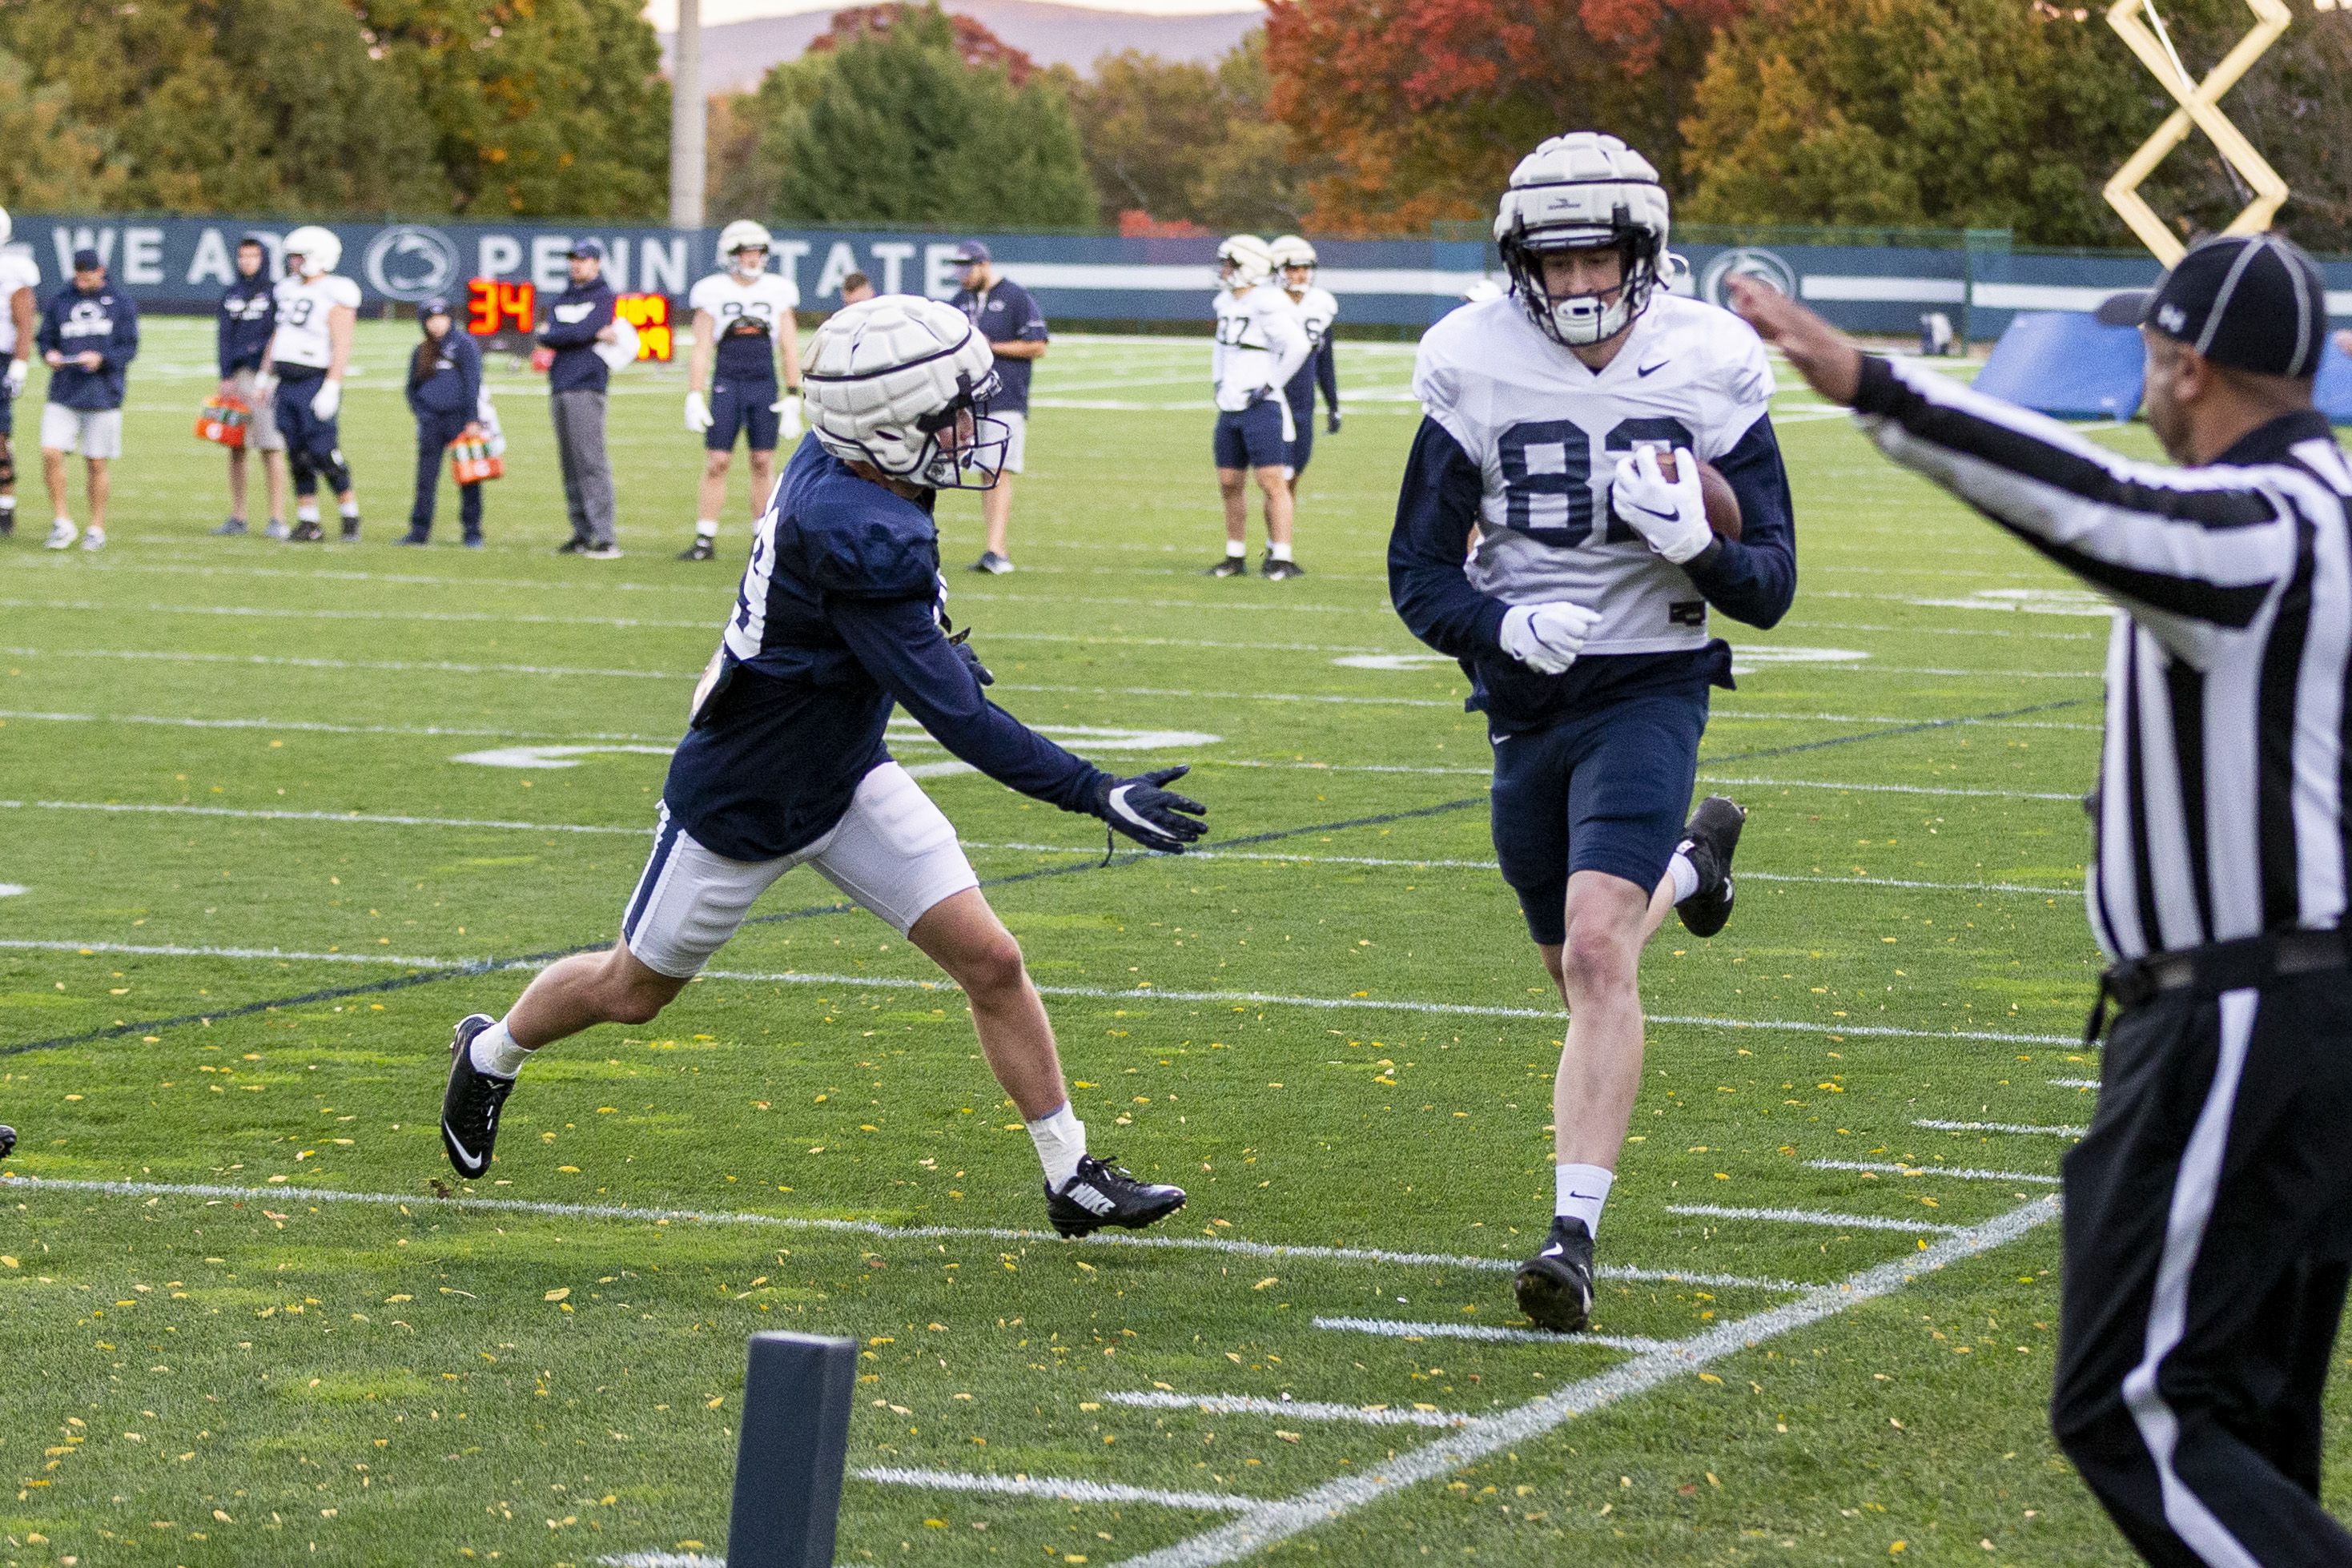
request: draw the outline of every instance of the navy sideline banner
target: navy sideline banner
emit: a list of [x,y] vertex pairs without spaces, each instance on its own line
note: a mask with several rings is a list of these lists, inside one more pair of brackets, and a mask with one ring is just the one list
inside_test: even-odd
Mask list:
[[[1695,245],[1678,247],[1691,266],[1676,288],[1719,300],[1724,279],[1739,271],[1764,275],[1849,330],[1911,334],[1924,311],[1942,310],[1979,339],[1995,335],[2019,310],[2088,310],[2111,290],[2150,284],[2158,271],[2152,260],[2130,256],[2057,256],[1906,247]],[[607,247],[607,275],[616,290],[683,297],[698,279],[717,268],[717,232],[580,224],[331,224],[346,247],[341,270],[359,282],[369,305],[459,296],[475,276],[560,289],[573,240],[593,236]],[[1061,321],[1207,321],[1213,279],[1215,239],[1129,238],[1107,235],[987,235],[1002,271],[1033,289],[1049,319]],[[97,249],[120,284],[148,310],[210,311],[233,272],[236,241],[254,232],[274,247],[289,223],[16,214],[14,232],[53,288],[79,247]],[[1394,326],[1423,326],[1445,313],[1490,262],[1479,243],[1423,239],[1318,242],[1321,282],[1341,299],[1343,321]],[[775,267],[793,279],[808,309],[823,311],[837,305],[843,278],[861,270],[882,290],[949,295],[956,289],[951,257],[961,232],[777,228]],[[2352,262],[2324,263],[2331,317],[2352,317]]]

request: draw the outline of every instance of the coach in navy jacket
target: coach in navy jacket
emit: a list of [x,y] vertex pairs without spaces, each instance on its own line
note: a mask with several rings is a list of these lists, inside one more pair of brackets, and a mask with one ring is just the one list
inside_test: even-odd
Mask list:
[[[127,367],[139,350],[139,326],[136,307],[129,296],[115,289],[92,251],[78,254],[73,280],[50,298],[44,308],[36,342],[45,355],[56,353],[47,400],[82,414],[119,409],[125,399]],[[85,362],[88,353],[98,356],[95,367]]]
[[601,275],[604,249],[600,242],[592,239],[580,242],[572,252],[572,279],[567,289],[552,300],[545,327],[538,333],[537,342],[555,352],[549,372],[551,394],[583,390],[607,391],[610,371],[594,351],[616,317],[616,295]]
[[617,557],[614,488],[605,442],[605,399],[610,372],[596,350],[613,339],[616,311],[615,295],[601,275],[604,251],[601,243],[590,237],[575,243],[570,254],[570,287],[553,300],[537,343],[553,355],[548,366],[551,409],[572,537],[558,552],[605,559]]

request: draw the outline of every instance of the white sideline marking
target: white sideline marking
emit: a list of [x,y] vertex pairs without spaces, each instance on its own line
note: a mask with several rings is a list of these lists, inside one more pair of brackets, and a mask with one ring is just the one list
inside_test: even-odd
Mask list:
[[2095,1089],[2101,1087],[2101,1080],[2091,1079],[2053,1079],[2048,1080],[2052,1086],[2079,1089]]
[[1825,781],[1717,775],[1702,773],[1700,778],[1708,783],[1750,787],[1771,787],[1953,797],[2063,802],[2079,805],[2083,797],[2079,793],[2016,791],[1954,786],[1936,786],[1876,783],[1837,783]]
[[2027,1124],[1995,1122],[1931,1120],[1919,1119],[1913,1125],[1927,1129],[1949,1131],[1989,1131],[2016,1134],[2060,1136],[2078,1139],[2086,1135],[2088,1129],[2083,1126]]
[[18,896],[28,892],[29,889],[25,885],[10,883],[0,883],[0,898]]
[[726,1568],[726,1559],[699,1553],[645,1551],[602,1557],[596,1561],[611,1568]]
[[[0,710],[0,720],[64,722],[90,722],[204,729],[257,730],[331,734],[507,739],[521,741],[661,742],[665,737],[622,732],[542,732],[498,728],[445,725],[346,724],[255,717],[210,719],[137,714],[105,715],[74,712]],[[675,744],[674,740],[667,742],[666,750]]]
[[1527,1443],[1574,1419],[1899,1289],[1921,1276],[2009,1243],[2058,1215],[2055,1199],[2041,1199],[1934,1243],[1925,1251],[1858,1272],[1834,1284],[1814,1288],[1796,1300],[1723,1323],[1501,1414],[1475,1419],[1459,1430],[1361,1473],[1345,1475],[1286,1499],[1257,1505],[1238,1520],[1129,1561],[1121,1568],[1218,1568],[1361,1509],[1405,1487],[1439,1477],[1493,1454]]
[[[1043,995],[1140,1003],[1157,1001],[1300,1007],[1333,1011],[1396,1012],[1434,1016],[1536,1019],[1556,1024],[1563,1017],[1559,1010],[1364,997],[1319,997],[1238,991],[1193,991],[1146,985],[1132,989],[1043,984],[1034,987]],[[534,965],[534,961],[486,959],[465,961],[412,955],[0,938],[0,948],[71,952],[381,964],[418,970],[483,973]],[[1762,1032],[1794,1032],[1844,1037],[1964,1040],[2010,1044],[2078,1045],[2079,1036],[1986,1031],[1916,1029],[1899,1026],[1653,1014],[1647,1019],[1654,1024]],[[702,979],[764,984],[843,986],[848,988],[956,993],[952,983],[904,977],[849,975],[818,972],[751,972],[709,969],[702,972]]]
[[1181,1510],[1227,1512],[1246,1511],[1259,1506],[1257,1500],[1225,1492],[1160,1490],[1092,1480],[962,1473],[935,1469],[876,1467],[853,1471],[857,1479],[879,1484],[906,1486],[930,1489],[1040,1498],[1080,1503],[1143,1503]]
[[0,810],[42,810],[79,811],[111,814],[193,816],[245,819],[341,823],[383,826],[512,830],[533,832],[649,837],[653,827],[535,823],[510,819],[473,819],[427,817],[384,814],[212,806],[185,804],[0,800]]
[[2053,1175],[1965,1168],[1912,1166],[1891,1163],[1818,1159],[1805,1162],[1808,1168],[1898,1174],[1908,1177],[1929,1176],[1966,1180],[2049,1185],[2059,1185],[2060,1177]]
[[1963,1234],[1967,1227],[1948,1223],[1911,1221],[1896,1217],[1847,1215],[1786,1208],[1732,1207],[1710,1205],[1668,1205],[1665,1212],[1690,1216],[1806,1225],[1844,1229],[1870,1229],[1910,1234],[1923,1232],[1954,1235]]
[[1099,1396],[1106,1403],[1138,1408],[1199,1411],[1205,1414],[1265,1415],[1304,1422],[1342,1422],[1370,1426],[1402,1426],[1448,1428],[1465,1426],[1475,1418],[1465,1414],[1420,1406],[1357,1405],[1326,1402],[1281,1400],[1234,1395],[1198,1395],[1152,1390],[1108,1392]]
[[1591,1346],[1647,1354],[1667,1348],[1667,1342],[1640,1337],[1620,1337],[1581,1333],[1567,1335],[1531,1330],[1448,1321],[1432,1322],[1405,1321],[1348,1316],[1325,1316],[1312,1319],[1313,1328],[1412,1340],[1436,1338],[1499,1342],[1541,1343],[1556,1347]]

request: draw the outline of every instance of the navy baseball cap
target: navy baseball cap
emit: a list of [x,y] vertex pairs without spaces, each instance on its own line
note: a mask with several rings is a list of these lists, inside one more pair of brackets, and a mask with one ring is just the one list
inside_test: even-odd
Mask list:
[[85,247],[74,252],[72,261],[73,270],[83,271],[102,269],[104,263],[98,250]]
[[983,243],[977,240],[967,240],[961,243],[950,259],[954,265],[964,266],[990,262],[992,258],[989,247]]
[[441,295],[428,296],[418,303],[416,310],[417,317],[420,321],[436,315],[453,315],[451,302]]
[[575,241],[567,254],[570,258],[604,259],[606,253],[602,242],[591,237]]
[[2325,282],[2309,256],[2292,241],[2275,234],[2212,237],[2192,247],[2153,289],[2113,295],[2097,309],[2096,319],[2109,325],[2143,325],[2189,345],[2215,363],[2265,374],[2301,377],[2315,374],[2327,335]]

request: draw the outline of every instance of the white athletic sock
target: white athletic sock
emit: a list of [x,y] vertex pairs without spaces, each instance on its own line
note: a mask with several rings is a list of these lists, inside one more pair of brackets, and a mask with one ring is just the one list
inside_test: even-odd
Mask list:
[[1582,1220],[1589,1233],[1597,1236],[1599,1218],[1614,1179],[1612,1171],[1588,1164],[1557,1164],[1555,1215]]
[[509,1032],[505,1020],[501,1019],[475,1037],[469,1047],[470,1059],[476,1069],[502,1078],[513,1079],[531,1054],[530,1050],[519,1045]]
[[1226,541],[1225,552],[1228,558],[1244,560],[1246,556],[1246,547],[1244,542],[1229,539]]
[[339,502],[339,512],[343,519],[354,519],[360,515],[360,509],[355,498]]
[[314,500],[298,502],[296,512],[298,522],[316,523],[320,518],[320,509]]
[[12,494],[0,495],[0,513],[13,513],[16,507],[16,498]]
[[1087,1150],[1085,1124],[1076,1119],[1067,1100],[1051,1114],[1026,1123],[1043,1166],[1048,1189],[1057,1190],[1071,1179]]
[[1699,877],[1695,866],[1684,851],[1677,849],[1669,860],[1668,874],[1674,885],[1674,901],[1678,904],[1694,895],[1699,889]]
[[1273,560],[1280,562],[1288,562],[1292,560],[1292,547],[1289,543],[1269,542],[1268,553]]
[[713,540],[718,534],[720,525],[718,520],[701,519],[695,522],[695,533],[698,540]]

